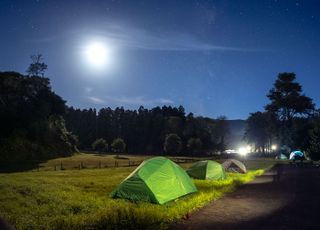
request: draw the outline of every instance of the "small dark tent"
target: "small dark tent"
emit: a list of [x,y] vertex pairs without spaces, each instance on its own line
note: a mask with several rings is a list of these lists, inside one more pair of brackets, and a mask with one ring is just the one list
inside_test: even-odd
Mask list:
[[225,171],[221,164],[217,162],[209,160],[204,160],[206,161],[200,161],[196,162],[188,169],[186,171],[189,175],[191,177],[198,179],[207,180],[205,179],[214,180],[219,180],[226,179],[226,176]]
[[163,204],[167,202],[197,191],[197,190],[191,179],[181,167],[165,157],[157,157],[146,160],[139,166],[109,195],[114,198],[122,198],[134,201],[144,201],[154,203]]
[[229,159],[225,161],[222,165],[226,171],[233,172],[242,173],[246,173],[247,171],[247,170],[244,164],[241,162],[237,160],[233,159]]

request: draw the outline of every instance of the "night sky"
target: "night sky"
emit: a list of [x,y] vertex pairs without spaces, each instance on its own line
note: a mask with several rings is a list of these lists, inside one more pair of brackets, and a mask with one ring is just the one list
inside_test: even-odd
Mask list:
[[[137,109],[141,104],[148,108],[159,105],[184,106],[187,111],[199,115],[214,117],[225,115],[230,119],[245,118],[252,112],[262,110],[267,101],[266,95],[280,71],[295,72],[307,95],[313,98],[316,104],[320,105],[320,1],[271,0],[190,1],[136,1],[130,0],[126,1],[60,0],[16,1],[0,0],[0,26],[1,30],[0,55],[0,71],[12,70],[25,73],[30,61],[30,55],[42,53],[48,66],[47,76],[50,78],[53,90],[64,98],[68,104],[78,108],[123,106],[132,109]],[[96,42],[105,46],[108,55],[105,63],[99,66],[93,65],[88,59],[86,51],[87,47]]]

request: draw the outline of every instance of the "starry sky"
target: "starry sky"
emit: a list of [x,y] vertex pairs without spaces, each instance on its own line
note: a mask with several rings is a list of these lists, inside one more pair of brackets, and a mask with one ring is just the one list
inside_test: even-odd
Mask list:
[[[251,0],[186,1],[182,0],[154,1],[112,0],[91,1],[77,0],[52,1],[46,0],[28,1],[0,0],[0,7],[0,71],[14,70],[24,73],[30,63],[30,55],[41,53],[48,65],[46,75],[50,78],[53,90],[65,99],[69,105],[79,108],[96,107],[94,108],[123,106],[130,109],[136,109],[141,105],[149,108],[160,105],[184,106],[187,112],[192,112],[197,115],[213,117],[225,115],[230,119],[246,118],[251,113],[261,109],[268,102],[266,96],[279,72],[295,72],[306,94],[314,99],[315,104],[320,104],[320,1],[314,0]],[[110,52],[108,62],[103,68],[92,68],[84,56],[83,49],[93,41],[103,42]]]

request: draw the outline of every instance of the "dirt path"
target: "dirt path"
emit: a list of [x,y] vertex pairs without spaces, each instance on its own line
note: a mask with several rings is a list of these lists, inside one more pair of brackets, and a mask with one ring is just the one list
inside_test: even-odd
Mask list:
[[[208,205],[204,208],[192,214],[189,219],[173,224],[169,229],[181,229],[185,230],[190,229],[320,229],[320,168],[313,167],[305,168],[299,168],[282,165],[260,177],[231,194]],[[277,173],[280,173],[280,178],[276,177]]]

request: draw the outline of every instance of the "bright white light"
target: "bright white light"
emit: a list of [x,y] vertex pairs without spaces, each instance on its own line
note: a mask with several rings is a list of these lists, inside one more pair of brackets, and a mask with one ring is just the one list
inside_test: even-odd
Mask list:
[[271,148],[273,151],[277,150],[277,145],[272,145]]
[[249,151],[247,147],[241,147],[238,149],[238,153],[242,156],[246,156],[247,155]]
[[98,42],[93,42],[87,46],[85,52],[87,60],[92,67],[99,68],[104,67],[109,64],[110,60],[110,52],[107,48],[105,44]]
[[228,154],[232,154],[236,153],[236,150],[232,149],[228,149],[224,151]]

